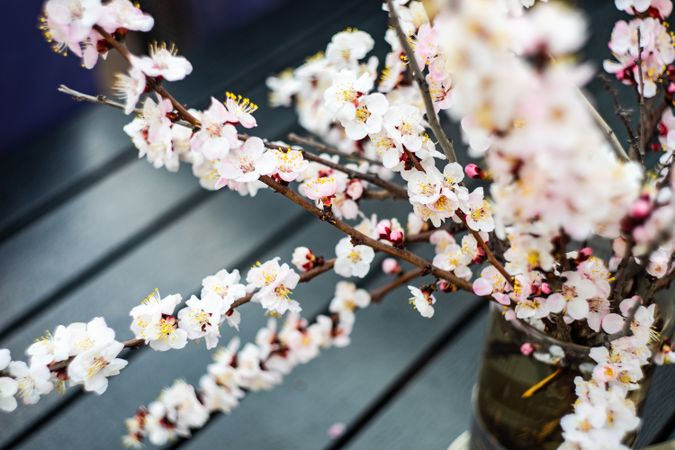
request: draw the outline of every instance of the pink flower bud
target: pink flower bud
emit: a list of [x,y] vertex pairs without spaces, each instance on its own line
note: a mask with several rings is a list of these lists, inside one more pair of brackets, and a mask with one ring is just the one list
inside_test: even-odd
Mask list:
[[451,283],[446,280],[439,280],[437,284],[438,289],[443,292],[454,292],[457,288]]
[[542,283],[540,288],[542,293],[547,294],[549,294],[553,291],[548,283]]
[[387,219],[382,219],[384,220],[379,221],[376,226],[376,230],[379,235],[380,238],[384,239],[388,239],[391,229],[391,221]]
[[402,230],[393,230],[390,234],[389,239],[394,245],[398,245],[403,243],[404,239],[404,234]]
[[385,258],[382,263],[382,269],[385,274],[393,275],[398,273],[401,271],[401,267],[399,263],[396,259],[392,258]]
[[520,352],[525,356],[529,356],[535,351],[534,345],[528,342],[524,342],[520,347]]
[[291,263],[295,266],[301,271],[305,272],[313,268],[316,258],[308,247],[296,247],[292,255]]
[[660,123],[657,126],[658,134],[661,136],[666,136],[668,133],[668,129],[666,125],[662,122],[658,122]]
[[594,250],[590,247],[585,247],[581,249],[580,249],[578,253],[578,261],[581,262],[585,261],[592,256]]
[[629,213],[631,217],[638,219],[643,219],[649,216],[651,212],[651,205],[648,200],[643,199],[639,199],[631,205]]
[[484,171],[477,165],[473,163],[471,163],[465,166],[465,172],[467,176],[473,179],[482,179],[484,174]]

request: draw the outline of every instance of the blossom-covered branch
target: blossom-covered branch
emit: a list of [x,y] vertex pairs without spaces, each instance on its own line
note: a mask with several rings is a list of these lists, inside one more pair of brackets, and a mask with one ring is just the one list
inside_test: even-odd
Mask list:
[[[349,334],[355,309],[367,305],[372,298],[349,282],[338,283],[331,313],[311,325],[299,317],[300,303],[292,297],[294,286],[329,270],[346,278],[368,275],[376,252],[387,254],[381,270],[397,277],[371,294],[374,300],[407,284],[411,303],[421,317],[433,318],[436,296],[462,289],[499,304],[506,320],[519,320],[555,338],[590,347],[595,369],[576,380],[578,400],[572,413],[561,420],[566,449],[591,449],[598,440],[622,449],[622,439],[640,423],[628,392],[640,386],[644,365],[672,360],[671,347],[652,342],[659,312],[655,294],[671,284],[674,276],[675,176],[672,169],[675,149],[675,118],[672,107],[675,90],[675,52],[666,21],[673,7],[669,0],[616,2],[633,19],[616,22],[609,45],[614,60],[604,62],[604,69],[636,89],[641,111],[637,146],[628,162],[619,139],[580,91],[593,72],[576,57],[586,39],[586,24],[580,12],[554,4],[538,4],[500,0],[461,0],[444,4],[431,19],[420,1],[388,0],[383,4],[393,26],[384,37],[391,47],[379,72],[370,34],[351,28],[335,34],[324,51],[306,60],[302,65],[267,79],[272,106],[294,106],[301,125],[323,142],[291,135],[290,140],[323,153],[254,136],[256,106],[251,100],[229,92],[203,110],[188,108],[171,95],[164,84],[183,79],[193,66],[170,45],[152,44],[148,57],[133,55],[122,42],[129,31],[149,31],[153,19],[126,0],[47,0],[43,28],[57,51],[69,48],[90,68],[113,48],[129,62],[128,72],[118,75],[114,88],[124,103],[60,88],[74,98],[114,106],[136,116],[124,128],[143,158],[172,172],[188,163],[204,189],[229,189],[253,198],[259,189],[270,188],[344,234],[335,244],[335,258],[327,259],[304,246],[296,247],[289,267],[275,258],[250,268],[242,284],[238,272],[222,272],[204,279],[201,296],[191,298],[174,314],[181,297],[152,295],[131,311],[134,340],[118,342],[102,319],[58,329],[30,352],[32,365],[13,363],[0,376],[0,406],[11,408],[18,380],[32,383],[31,403],[59,379],[99,392],[127,362],[117,356],[124,347],[147,345],[159,351],[183,347],[188,339],[204,339],[210,348],[216,345],[224,322],[236,327],[240,319],[236,306],[257,301],[269,315],[287,315],[287,323],[278,334],[273,324],[259,332],[260,340],[238,351],[233,345],[210,369],[199,391],[180,382],[130,422],[130,444],[146,438],[157,444],[201,426],[213,411],[230,411],[244,392],[277,384],[286,371]],[[483,159],[462,168],[438,120],[441,110],[460,123],[470,157]],[[411,209],[404,227],[397,217],[378,217],[365,209],[365,198],[407,200]],[[601,238],[612,240],[612,256],[604,260],[591,244]],[[433,260],[425,259],[409,244],[427,241],[433,248]],[[656,168],[645,167],[647,149],[662,153]],[[436,282],[419,287],[410,284],[429,274]],[[464,176],[481,180],[480,187],[468,188]],[[535,398],[542,383],[527,391]],[[545,378],[549,386],[563,377]],[[403,273],[402,262],[415,267]]]
[[397,10],[393,0],[386,0],[390,19],[404,53],[406,60],[412,69],[413,75],[418,85],[424,104],[427,118],[430,127],[449,162],[456,162],[457,158],[453,145],[443,130],[438,119],[437,111],[431,98],[429,86],[417,62],[416,56],[408,41],[408,37],[405,33],[402,28]]
[[331,347],[343,348],[350,344],[350,337],[356,318],[356,311],[368,307],[372,301],[370,293],[349,282],[339,282],[329,306],[330,315],[320,314],[310,323],[296,313],[287,315],[281,327],[274,318],[257,332],[255,341],[241,346],[238,338],[233,338],[227,346],[214,352],[213,362],[199,381],[199,387],[195,387],[179,379],[171,386],[163,390],[157,399],[146,407],[140,407],[134,416],[126,421],[128,433],[122,441],[128,446],[139,447],[146,439],[156,445],[162,445],[181,437],[189,437],[194,430],[201,428],[216,414],[232,412],[247,394],[271,389],[282,383],[283,379],[298,365],[308,363],[319,356],[321,352]]
[[228,272],[223,270],[202,280],[201,298],[192,296],[181,311],[173,312],[183,299],[178,293],[161,298],[157,289],[131,311],[132,320],[131,329],[136,337],[120,342],[115,340],[115,333],[100,316],[87,323],[73,323],[66,326],[60,325],[54,331],[40,338],[26,350],[31,359],[28,365],[22,361],[11,361],[9,351],[0,348],[0,406],[9,412],[18,406],[14,395],[18,394],[25,404],[33,404],[53,390],[56,383],[64,386],[67,380],[72,385],[83,384],[85,390],[101,394],[108,388],[108,377],[118,375],[128,362],[119,356],[123,349],[133,349],[147,345],[157,351],[183,348],[188,340],[205,339],[207,348],[216,347],[220,334],[219,327],[226,322],[237,330],[241,319],[237,308],[252,301],[258,302],[271,313],[282,314],[288,310],[300,311],[299,304],[290,298],[291,290],[299,283],[308,282],[335,267],[335,259],[316,261],[312,268],[298,275],[285,264],[280,266],[276,259],[253,267],[249,272],[247,287],[240,283],[239,271]]

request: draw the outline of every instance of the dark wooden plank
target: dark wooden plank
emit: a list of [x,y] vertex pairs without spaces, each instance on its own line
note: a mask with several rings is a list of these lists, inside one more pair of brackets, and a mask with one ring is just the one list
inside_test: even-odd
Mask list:
[[[255,208],[245,208],[250,199],[241,199],[241,204],[224,203],[221,199],[218,205],[205,205],[131,256],[114,271],[109,272],[97,283],[87,287],[50,321],[55,324],[59,319],[70,318],[74,308],[82,318],[100,313],[109,319],[109,324],[126,336],[129,323],[128,311],[147,290],[158,286],[165,292],[179,291],[186,294],[195,289],[202,277],[223,267],[247,269],[254,261],[278,254],[289,260],[294,247],[300,243],[309,245],[320,254],[332,256],[339,235],[325,224],[309,220],[304,212],[295,208],[278,207],[280,199],[266,191],[267,198]],[[80,430],[93,430],[69,437],[67,444],[79,447],[82,441],[117,440],[123,431],[123,419],[134,412],[139,403],[152,401],[162,387],[178,377],[196,380],[211,357],[201,343],[178,352],[160,354],[149,351],[138,352],[118,380],[119,384],[100,398],[84,394],[42,429],[36,430],[21,444],[22,448],[49,448],[45,442],[63,442],[61,434],[65,422],[76,416]],[[312,316],[325,307],[337,277],[327,273],[316,283],[301,286],[297,292],[307,315]],[[240,334],[243,339],[251,339],[266,320],[259,308],[248,304],[242,311],[244,315]],[[117,291],[121,282],[126,283],[131,294],[118,301],[105,304],[90,304],[94,293],[100,291]],[[18,417],[8,428],[13,429],[12,425],[29,424],[37,417],[33,410],[42,406],[42,402],[35,407],[23,408],[19,413],[32,415],[29,419]],[[247,212],[230,227],[224,227],[228,213],[240,210]],[[148,267],[147,260],[154,258],[167,262],[160,268]],[[60,404],[51,397],[43,400],[51,407]],[[145,377],[146,382],[130,381],[128,377]],[[391,207],[387,203],[378,204],[380,212]],[[186,242],[180,239],[189,232],[194,238]],[[235,335],[234,330],[224,329],[224,337]],[[161,367],[162,377],[156,375],[157,367]],[[94,409],[109,419],[91,413]],[[270,222],[270,211],[274,212],[275,220]],[[101,419],[105,425],[96,424]],[[192,267],[186,267],[187,260]]]
[[[345,0],[341,1],[331,0],[318,2],[313,0],[295,0],[284,3],[280,8],[242,30],[226,34],[221,39],[215,40],[208,48],[196,49],[191,52],[195,61],[193,73],[174,87],[176,93],[192,103],[201,99],[202,103],[206,98],[202,95],[191,98],[182,95],[184,88],[189,95],[192,90],[205,86],[215,86],[210,95],[222,95],[223,90],[232,90],[233,82],[242,83],[243,89],[249,89],[258,85],[259,80],[289,67],[294,67],[300,64],[309,56],[325,48],[333,34],[349,26],[363,27],[365,21],[379,17],[382,22],[386,22],[386,17],[378,1]],[[259,104],[264,104],[266,96],[255,100]]]
[[[480,362],[480,354],[486,323],[486,310],[482,310],[480,319],[472,321],[461,337],[450,344],[445,351],[437,355],[436,360],[406,387],[405,391],[393,401],[385,412],[372,421],[368,428],[347,447],[351,449],[372,449],[376,448],[397,449],[444,449],[469,426],[471,415],[471,390],[476,378]],[[475,298],[471,301],[481,301]]]
[[[244,272],[256,260],[280,254],[289,260],[293,247],[293,240],[301,240],[320,250],[330,251],[333,239],[326,239],[325,224],[316,223],[306,228],[303,213],[293,208],[274,208],[278,198],[267,192],[266,199],[256,208],[247,208],[245,203],[235,205],[218,200],[220,204],[206,205],[195,214],[188,217],[177,227],[150,243],[103,280],[103,288],[110,286],[113,290],[122,279],[128,284],[130,293],[141,293],[158,286],[166,292],[182,292],[186,294],[196,290],[202,277],[223,267],[234,269],[237,264]],[[80,447],[89,444],[94,445],[101,437],[116,444],[124,429],[123,419],[134,412],[141,403],[152,401],[162,387],[179,377],[196,380],[210,359],[210,354],[201,342],[178,352],[162,353],[143,350],[110,386],[110,391],[101,397],[86,395],[75,405],[44,428],[35,433],[22,447],[27,448],[52,448],[53,444]],[[126,336],[129,323],[128,311],[137,301],[138,296],[130,296],[101,310],[101,305],[87,305],[87,298],[97,290],[95,285],[78,295],[78,306],[87,308],[83,315],[103,313]],[[323,307],[326,301],[325,285],[311,284],[300,288],[298,294],[306,314],[312,314]],[[255,331],[267,321],[258,305],[246,305],[242,310],[243,317],[240,335],[247,340],[253,338]],[[235,223],[225,228],[216,225],[236,206],[242,213]],[[74,419],[81,430],[92,430],[67,437],[62,436],[65,423]],[[167,262],[144,277],[135,275],[147,271],[147,260],[156,256]],[[262,249],[251,248],[261,243],[259,235],[264,233],[275,240]],[[186,245],[174,245],[187,233],[195,237]],[[237,333],[233,330],[223,327],[223,342]],[[275,220],[269,221],[269,210],[274,210]]]
[[[284,386],[272,392],[250,396],[232,415],[218,417],[211,426],[181,447],[186,449],[215,448],[219,442],[228,442],[231,448],[284,449],[314,449],[326,447],[331,442],[326,430],[334,423],[341,422],[348,424],[406,370],[409,363],[448,326],[461,326],[458,318],[473,305],[474,300],[463,294],[438,302],[434,320],[423,319],[409,306],[407,289],[400,289],[383,302],[358,313],[351,346],[345,349],[333,349],[308,365],[300,367],[289,376]],[[373,283],[378,285],[385,282],[380,278]],[[388,448],[378,445],[369,448]]]
[[0,161],[0,205],[0,242],[13,235],[48,211],[57,207],[79,192],[100,181],[104,176],[121,168],[135,159],[134,154],[128,152],[128,138],[118,130],[130,120],[117,112],[98,107],[86,107],[75,117],[46,134],[2,157]]
[[[143,161],[138,161],[110,177],[28,228],[0,247],[0,257],[6,265],[0,273],[0,281],[4,288],[0,304],[6,312],[0,318],[0,337],[14,332],[42,308],[50,307],[64,294],[63,289],[70,290],[69,286],[100,260],[106,261],[130,240],[136,245],[142,245],[133,237],[161,218],[159,226],[167,224],[183,212],[170,209],[185,199],[193,198],[197,201],[207,195],[199,186],[187,166],[177,175],[156,170]],[[275,136],[289,129],[295,120],[291,114],[266,109],[260,113],[260,133]],[[265,90],[262,86],[250,93],[262,95]],[[164,217],[167,211],[172,211],[171,217]]]
[[[484,317],[471,326],[457,342],[453,342],[418,379],[413,379],[404,392],[392,402],[385,412],[372,421],[368,428],[347,447],[353,450],[379,448],[397,449],[420,448],[444,448],[470,425],[471,415],[471,390],[476,379],[480,361],[479,349],[482,344],[486,326]],[[664,430],[671,412],[673,408],[672,395],[673,378],[668,373],[668,368],[661,368],[655,374],[644,418],[645,423],[636,448],[641,448],[649,444],[655,436],[655,430]],[[421,430],[416,433],[409,430]]]
[[0,272],[0,283],[3,287],[0,304],[5,312],[0,318],[0,329],[6,332],[8,326],[37,302],[75,277],[97,259],[111,251],[125,239],[141,230],[173,205],[185,199],[195,191],[191,174],[186,170],[174,177],[155,170],[145,162],[139,161],[130,165],[79,196],[68,204],[25,229],[13,239],[0,246],[0,258],[3,262],[3,268]]
[[671,367],[657,367],[653,376],[651,383],[650,391],[644,409],[642,428],[636,444],[636,448],[641,448],[650,444],[656,439],[662,439],[673,431],[673,427],[675,414],[675,392],[672,390],[675,385],[675,370]]
[[[141,247],[127,256],[112,269],[79,289],[45,315],[38,317],[30,323],[25,332],[14,336],[9,342],[3,342],[18,358],[22,349],[35,337],[59,324],[80,320],[85,321],[97,315],[105,317],[109,325],[115,329],[122,340],[130,337],[128,313],[131,307],[156,286],[164,292],[180,292],[187,294],[195,289],[204,275],[217,271],[221,266],[229,266],[247,258],[257,245],[286,227],[298,217],[299,212],[292,209],[277,209],[275,221],[269,221],[268,210],[277,199],[269,192],[261,193],[257,208],[250,207],[250,199],[240,197],[234,192],[224,192],[214,196],[193,213],[181,219],[162,233],[158,234]],[[0,417],[1,428],[12,431],[0,435],[0,442],[4,445],[42,413],[62,400],[58,395],[51,395],[33,407],[23,407],[11,414]],[[146,377],[154,377],[151,366],[144,366]],[[163,354],[167,358],[181,358],[178,354],[173,355]],[[87,416],[86,410],[79,410],[78,415]]]

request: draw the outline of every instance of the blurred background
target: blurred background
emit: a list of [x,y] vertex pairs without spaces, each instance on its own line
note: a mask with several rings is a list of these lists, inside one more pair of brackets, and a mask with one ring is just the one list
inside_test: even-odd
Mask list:
[[[13,3],[10,14],[4,15],[0,29],[0,39],[3,43],[5,60],[1,77],[2,93],[5,104],[12,107],[2,109],[3,123],[12,123],[12,127],[6,127],[0,146],[0,154],[14,149],[26,138],[49,127],[56,126],[78,110],[80,106],[55,90],[55,86],[66,81],[75,88],[85,92],[104,91],[112,74],[123,67],[117,55],[111,55],[111,64],[100,64],[91,71],[82,69],[74,57],[64,57],[54,54],[37,28],[43,2],[39,0],[27,0]],[[148,42],[155,40],[175,41],[183,54],[189,54],[194,48],[207,45],[216,37],[227,31],[241,29],[265,13],[279,7],[288,0],[205,1],[197,0],[145,0],[142,7],[155,18],[155,26],[149,34],[133,34],[129,45],[137,50],[142,50]]]

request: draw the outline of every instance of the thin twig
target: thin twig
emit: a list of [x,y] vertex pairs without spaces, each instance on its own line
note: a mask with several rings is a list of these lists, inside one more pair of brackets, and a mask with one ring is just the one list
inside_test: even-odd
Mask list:
[[612,292],[610,293],[609,300],[613,309],[617,309],[620,301],[622,301],[626,283],[628,282],[628,274],[630,266],[634,263],[633,250],[636,242],[630,236],[626,242],[625,255],[621,260],[617,268],[615,277],[616,283]]
[[381,287],[376,289],[371,292],[371,301],[374,303],[379,303],[387,294],[401,286],[423,275],[425,269],[417,268],[404,273],[400,275],[395,279],[389,283]]
[[623,161],[630,161],[630,157],[626,153],[616,134],[609,124],[607,123],[599,112],[584,94],[581,90],[578,90],[579,94],[586,105],[598,127],[602,130],[615,153],[617,157]]
[[[189,112],[186,107],[182,104],[169,93],[155,78],[147,77],[146,79],[149,87],[159,94],[163,98],[168,99],[181,117],[192,125],[197,128],[201,127],[200,121]],[[116,49],[125,60],[130,64],[132,55],[124,44],[120,42],[98,25],[94,25],[94,29],[104,38],[109,45]]]
[[[287,186],[277,182],[269,176],[261,176],[260,181],[267,185],[275,191],[283,195],[316,217],[327,222],[339,230],[351,237],[354,243],[366,245],[374,249],[400,259],[420,268],[424,269],[440,279],[446,280],[460,289],[473,293],[472,285],[467,281],[458,277],[452,273],[434,266],[427,260],[406,249],[400,249],[371,238],[357,230],[353,227],[318,208],[312,203]],[[484,298],[492,300],[489,296]]]
[[[371,174],[367,174],[320,157],[300,147],[290,147],[285,145],[272,143],[264,139],[265,147],[272,149],[280,149],[286,151],[293,149],[301,151],[305,159],[316,162],[344,173],[353,178],[357,178],[371,183],[377,185],[390,192],[392,197],[400,199],[408,199],[407,190],[399,185],[380,178]],[[119,109],[123,109],[124,105],[109,99],[105,96],[101,95],[90,95],[79,92],[64,85],[60,85],[57,91],[70,95],[75,101],[84,101],[101,104]],[[246,134],[239,134],[238,137],[243,140],[247,140],[250,136]],[[189,127],[193,125],[186,123]],[[379,194],[382,199],[383,194]]]
[[313,138],[306,136],[301,136],[291,132],[288,136],[289,141],[295,143],[312,147],[322,152],[336,155],[358,162],[367,162],[373,165],[382,166],[381,162],[367,157],[355,154],[348,154],[339,150],[335,147],[323,143]]
[[361,199],[380,200],[401,199],[393,196],[392,193],[384,189],[380,190],[373,190],[367,189],[363,191]]
[[[317,276],[324,273],[329,270],[333,268],[335,263],[335,258],[327,260],[322,264],[308,271],[301,274],[300,277],[299,282],[302,283],[308,282]],[[246,303],[250,302],[254,294],[255,293],[251,293],[233,302],[231,309],[236,308]]]
[[424,171],[420,161],[419,160],[411,151],[404,147],[404,153],[406,156],[411,162],[414,168],[419,171]]
[[[367,174],[321,157],[312,153],[301,147],[293,147],[268,141],[263,138],[264,144],[267,148],[285,151],[298,150],[302,152],[305,159],[315,162],[344,173],[351,177],[363,180],[378,186],[392,193],[395,198],[408,199],[408,192],[404,187],[371,174]],[[249,136],[245,134],[238,134],[239,138],[243,140],[248,139]]]
[[631,110],[624,108],[619,98],[619,94],[612,81],[607,74],[601,74],[597,76],[602,82],[605,90],[609,92],[613,100],[614,108],[616,114],[621,121],[627,133],[631,146],[637,146],[637,138],[633,130],[631,122]]
[[455,213],[460,219],[466,228],[476,240],[478,244],[485,253],[490,264],[495,267],[510,285],[512,287],[514,286],[515,282],[512,276],[508,272],[502,264],[495,256],[478,231],[474,230],[467,224],[466,216],[459,208]]
[[393,1],[387,0],[388,9],[389,9],[390,20],[395,30],[417,83],[424,102],[428,123],[436,139],[443,150],[449,162],[456,162],[457,159],[453,145],[443,130],[438,119],[431,97],[429,87],[422,71],[417,63],[414,52],[411,47],[408,38],[401,27],[400,20]]
[[83,93],[75,90],[65,85],[61,84],[57,90],[62,93],[69,95],[74,100],[79,102],[84,101],[86,102],[97,103],[123,110],[125,109],[125,105],[121,103],[111,100],[107,96],[101,95],[96,95],[96,96]]
[[638,142],[638,155],[632,155],[634,160],[643,160],[645,153],[645,142],[646,138],[645,133],[645,121],[646,117],[644,95],[644,85],[642,61],[642,56],[641,31],[639,26],[637,32],[638,57],[637,60],[639,80],[638,92],[639,96],[639,119]]

